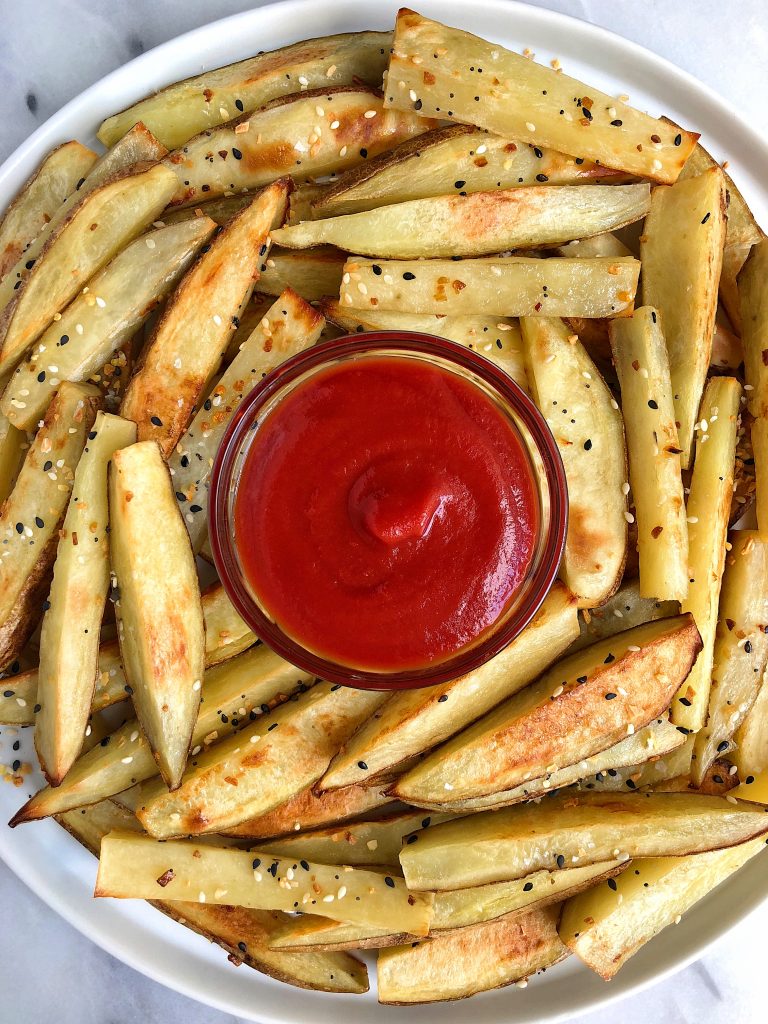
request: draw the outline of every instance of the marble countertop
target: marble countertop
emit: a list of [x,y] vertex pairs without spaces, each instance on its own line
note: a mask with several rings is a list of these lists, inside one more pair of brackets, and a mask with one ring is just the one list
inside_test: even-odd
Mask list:
[[[6,15],[0,39],[0,91],[4,97],[4,116],[0,121],[0,160],[4,159],[45,119],[90,84],[139,53],[189,29],[237,11],[260,5],[257,0],[170,0],[34,0],[21,4],[2,0]],[[5,951],[0,961],[0,1024],[133,1024],[138,1021],[184,1024],[234,1024],[236,1019],[184,998],[122,965],[69,926],[27,889],[0,862],[0,893]],[[536,5],[559,10],[612,30],[659,53],[713,87],[760,130],[768,133],[766,54],[768,50],[768,7],[761,0],[535,0]],[[739,1024],[754,1024],[765,1019],[763,988],[765,933],[768,926],[768,904],[751,915],[697,963],[635,999],[578,1019],[580,1024],[644,1024],[651,1019],[665,1024],[717,1024],[724,1018]]]

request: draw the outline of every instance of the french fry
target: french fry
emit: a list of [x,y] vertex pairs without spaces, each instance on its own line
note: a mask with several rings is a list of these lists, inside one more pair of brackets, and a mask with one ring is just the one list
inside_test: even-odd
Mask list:
[[456,124],[435,129],[413,140],[409,140],[346,172],[314,199],[312,215],[300,218],[306,220],[360,212],[407,201],[454,193],[472,193],[545,184],[558,185],[622,181],[622,175],[588,161],[574,158],[550,149],[527,145],[478,130],[470,126]]
[[352,258],[347,261],[339,299],[343,308],[367,310],[371,308],[416,314],[528,316],[610,317],[633,307],[640,265],[635,259],[541,259],[511,256],[507,257],[466,259],[459,264],[450,260],[407,261],[374,261]]
[[[308,951],[309,955],[298,956],[271,949],[271,942],[286,920],[286,916],[278,912],[192,903],[174,903],[153,899],[151,905],[179,923],[222,947],[234,965],[244,964],[285,983],[312,990],[358,993],[366,991],[368,986],[365,965],[347,954],[337,954]],[[64,813],[56,817],[57,822],[98,858],[102,837],[115,830],[141,831],[134,816],[109,801],[104,801],[86,809]]]
[[17,657],[38,622],[50,581],[50,575],[56,555],[57,532],[71,492],[75,470],[98,408],[98,392],[93,387],[65,383],[61,386],[34,441],[28,450],[14,488],[0,510],[0,534],[4,547],[4,556],[0,561],[0,666],[5,667]]
[[462,316],[417,315],[372,309],[364,311],[343,309],[336,298],[323,297],[317,305],[325,317],[350,335],[364,331],[408,331],[430,334],[456,342],[476,351],[501,367],[527,392],[528,386],[520,329],[516,321],[505,318],[478,315]]
[[627,552],[627,502],[624,485],[627,478],[626,455],[622,417],[605,382],[583,347],[561,320],[541,317],[521,319],[528,375],[536,402],[554,435],[564,464],[569,494],[569,523],[561,577],[577,598],[580,607],[590,608],[601,604],[615,592],[621,580]]
[[72,194],[94,165],[97,159],[96,153],[75,140],[61,144],[48,154],[8,207],[0,224],[0,278],[4,277],[18,262],[29,245],[52,218],[61,204]]
[[344,746],[334,759],[318,787],[320,791],[340,788],[364,780],[369,780],[400,764],[413,755],[432,748],[526,685],[564,651],[577,634],[578,624],[574,599],[564,586],[556,584],[529,625],[503,652],[478,669],[452,682],[419,690],[403,691],[390,695],[383,706]]
[[643,271],[642,302],[659,312],[667,348],[683,468],[689,468],[695,423],[710,360],[726,226],[725,181],[721,168],[714,168],[698,176],[682,181],[670,188],[658,188],[653,191],[650,212],[646,220],[641,241],[641,255]]
[[280,229],[274,233],[274,241],[285,248],[303,249],[323,244],[331,244],[348,251],[374,257],[409,259],[424,257],[481,256],[508,250],[560,245],[569,240],[613,230],[645,217],[650,205],[650,187],[646,184],[596,187],[586,190],[580,186],[536,187],[480,192],[465,196],[447,195],[409,201],[354,214],[309,221]]
[[461,30],[433,22],[408,9],[399,10],[392,51],[385,81],[385,105],[394,108],[470,123],[515,140],[597,161],[602,165],[665,183],[675,182],[699,136],[657,120],[586,84]]
[[112,832],[102,840],[98,874],[94,895],[124,898],[154,898],[158,895],[169,901],[177,900],[292,912],[302,906],[316,914],[346,921],[387,928],[402,928],[415,935],[427,935],[431,918],[433,898],[431,893],[411,893],[400,878],[356,868],[347,868],[339,880],[339,867],[305,862],[293,869],[293,861],[268,856],[254,857],[251,852],[182,840],[171,840],[161,843],[149,837],[125,832]]
[[333,247],[322,247],[312,251],[295,251],[273,248],[261,265],[258,288],[264,295],[277,296],[289,286],[306,301],[315,301],[326,295],[338,293],[341,283],[346,256]]
[[598,608],[583,612],[580,618],[580,637],[569,647],[569,653],[574,653],[590,644],[636,626],[659,619],[671,617],[679,614],[679,603],[674,601],[663,602],[648,598],[641,598],[639,580],[624,580],[614,595]]
[[725,560],[728,519],[733,488],[735,450],[741,391],[741,386],[735,378],[717,377],[710,380],[702,400],[696,454],[687,507],[689,530],[689,593],[680,610],[692,613],[701,634],[703,647],[691,672],[673,701],[671,715],[674,724],[697,732],[704,724],[709,698],[718,604]]
[[650,307],[641,307],[632,316],[611,321],[609,327],[612,353],[621,388],[622,409],[627,441],[630,480],[637,522],[641,597],[683,601],[688,595],[688,538],[679,446],[667,349],[658,313]]
[[768,539],[752,531],[737,531],[732,536],[732,550],[727,556],[720,597],[712,666],[712,678],[706,722],[696,737],[691,772],[694,782],[700,785],[707,770],[718,755],[733,746],[732,738],[756,700],[762,686],[768,657],[768,637],[764,631],[768,622]]
[[169,302],[142,356],[141,366],[129,385],[120,413],[138,424],[139,440],[156,440],[166,458],[170,454],[186,428],[206,383],[218,367],[234,328],[233,320],[247,303],[257,277],[257,261],[267,250],[270,227],[274,219],[283,215],[290,183],[284,179],[265,190],[253,203],[234,218],[184,278]]
[[747,393],[748,408],[753,418],[751,426],[751,438],[754,455],[756,483],[757,518],[758,526],[763,530],[768,530],[768,367],[765,362],[765,353],[768,349],[768,239],[754,245],[738,277],[746,383],[749,389]]
[[418,841],[404,845],[400,858],[406,882],[411,889],[454,889],[523,877],[537,870],[568,864],[586,865],[613,859],[680,856],[735,846],[768,833],[768,816],[763,805],[689,793],[644,793],[640,794],[572,793],[557,794],[540,804],[525,804],[457,819],[416,834]]
[[0,372],[10,371],[52,321],[55,314],[64,308],[84,284],[154,220],[164,207],[173,193],[173,178],[162,165],[136,165],[87,194],[73,209],[56,230],[50,233],[34,264],[22,281],[13,298],[0,316]]
[[[202,691],[203,699],[195,726],[192,741],[193,758],[216,741],[228,736],[246,721],[256,721],[294,693],[303,691],[312,681],[311,677],[292,666],[262,645],[206,671]],[[95,803],[120,793],[128,788],[153,777],[158,771],[149,745],[136,720],[132,719],[121,726],[98,746],[79,757],[58,788],[44,787],[14,817],[14,825]]]
[[391,43],[391,33],[366,31],[327,36],[306,40],[204,73],[169,86],[104,121],[97,136],[105,145],[112,145],[138,121],[142,121],[170,148],[181,146],[199,132],[225,122],[242,110],[251,111],[278,97],[312,88],[349,85],[358,78],[375,87],[380,85]]
[[384,109],[380,93],[362,85],[306,90],[273,100],[258,110],[202,132],[168,155],[164,163],[177,174],[177,187],[172,206],[189,205],[239,191],[256,189],[288,174],[315,177],[342,171],[434,126],[434,121],[411,114]]
[[378,953],[377,968],[379,1002],[386,1005],[409,1005],[459,999],[515,983],[561,960],[567,953],[557,934],[557,909],[548,909],[455,930],[425,942],[383,949]]
[[528,781],[545,779],[551,772],[574,765],[619,743],[663,714],[694,663],[702,644],[691,616],[654,622],[620,633],[555,664],[540,680],[519,692],[424,759],[395,783],[390,792],[397,798],[417,805],[459,802],[524,787]]
[[139,328],[185,273],[199,249],[210,236],[215,227],[211,220],[203,218],[185,224],[153,230],[130,244],[90,281],[87,292],[80,294],[46,330],[25,360],[16,369],[0,401],[0,410],[18,429],[33,430],[61,380],[82,381],[99,369]]
[[79,754],[91,710],[99,659],[99,634],[109,583],[109,517],[107,491],[108,464],[115,451],[136,441],[136,426],[130,422],[99,411],[75,471],[71,498],[60,532],[53,579],[41,631],[37,702],[41,706],[35,721],[35,748],[48,780],[54,786],[59,784]]
[[616,879],[576,896],[565,904],[559,930],[560,938],[588,966],[606,980],[612,978],[628,959],[664,928],[680,919],[681,915],[766,846],[762,837],[725,849],[684,857],[654,857],[633,862],[633,868]]
[[112,569],[120,592],[115,604],[122,661],[138,717],[166,784],[173,789],[180,784],[199,707],[205,652],[204,620],[193,555],[173,491],[171,480],[157,444],[147,440],[114,453],[110,470],[109,493]]
[[156,838],[221,831],[276,807],[321,777],[333,757],[352,732],[376,710],[387,695],[373,691],[359,691],[328,683],[320,683],[291,703],[273,712],[267,721],[258,721],[199,756],[183,777],[180,788],[171,793],[161,784],[147,786],[137,815],[147,831]]

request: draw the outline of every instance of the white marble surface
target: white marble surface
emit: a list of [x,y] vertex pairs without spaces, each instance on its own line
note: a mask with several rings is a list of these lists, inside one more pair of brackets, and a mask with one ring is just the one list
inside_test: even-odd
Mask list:
[[[0,93],[4,98],[0,132],[0,160],[5,158],[38,124],[87,86],[138,53],[199,24],[260,4],[241,0],[25,0],[0,0],[3,28],[0,37]],[[4,953],[0,958],[0,1024],[133,1024],[138,1021],[184,1024],[231,1024],[235,1019],[179,996],[117,962],[60,919],[0,864],[0,902]],[[761,130],[768,132],[765,97],[768,86],[768,6],[764,0],[534,0],[537,5],[557,9],[608,28],[661,54],[709,84]],[[719,1024],[724,1019],[741,1024],[764,1022],[765,931],[768,927],[767,905],[735,929],[699,962],[635,1000],[578,1019],[581,1024],[648,1024]]]

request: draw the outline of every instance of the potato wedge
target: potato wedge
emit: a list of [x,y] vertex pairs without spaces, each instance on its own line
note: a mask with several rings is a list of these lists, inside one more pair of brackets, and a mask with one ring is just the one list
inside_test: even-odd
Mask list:
[[516,321],[503,318],[479,315],[461,316],[417,315],[372,309],[364,311],[343,309],[336,298],[323,297],[317,305],[325,317],[347,333],[352,334],[364,331],[395,330],[430,334],[456,342],[476,351],[502,368],[527,392],[528,386],[520,329]]
[[122,661],[138,717],[166,784],[173,789],[180,784],[199,707],[205,652],[204,621],[193,554],[172,488],[171,480],[157,444],[150,441],[131,445],[113,454],[110,472],[109,493],[112,568],[119,592],[115,604]]
[[564,257],[587,258],[602,257],[618,258],[635,255],[615,234],[607,232],[586,238],[575,239],[555,249],[554,254]]
[[80,753],[91,708],[98,669],[100,630],[110,580],[107,475],[109,462],[115,451],[136,442],[136,426],[131,422],[99,411],[75,472],[71,497],[59,536],[53,579],[41,631],[37,702],[40,707],[35,723],[35,748],[48,782],[57,786]]
[[70,141],[58,146],[48,154],[8,207],[0,224],[0,278],[4,277],[18,262],[29,245],[52,218],[61,204],[74,192],[98,159],[97,154],[77,141]]
[[690,670],[702,645],[691,615],[670,620],[660,620],[620,633],[557,663],[536,682],[510,698],[427,757],[398,780],[390,791],[396,798],[418,805],[458,802],[523,787],[529,780],[541,780],[559,769],[572,766],[615,745],[661,716]]
[[[332,186],[328,184],[310,183],[302,184],[296,187],[289,198],[288,214],[286,220],[287,224],[297,224],[302,221],[314,219],[313,203],[320,200]],[[369,162],[374,162],[379,159],[378,157]]]
[[734,737],[736,749],[730,755],[732,761],[737,766],[739,777],[745,781],[760,773],[768,770],[768,687],[764,676],[762,685],[755,700]]
[[506,137],[596,161],[604,166],[665,183],[675,182],[699,135],[677,129],[577,80],[461,30],[432,21],[408,9],[401,9],[397,18],[393,46],[384,85],[386,106],[474,124]]
[[580,635],[569,649],[569,655],[597,641],[638,625],[679,614],[679,603],[674,601],[663,602],[641,597],[639,580],[624,581],[616,593],[597,609],[582,611],[580,619]]
[[103,839],[95,895],[123,898],[154,898],[162,888],[163,900],[181,900],[291,912],[303,906],[320,916],[385,928],[402,928],[415,935],[427,935],[432,912],[432,893],[411,893],[400,878],[356,868],[348,868],[340,881],[338,867],[306,862],[294,870],[292,861],[269,856],[255,857],[247,851],[181,840],[171,840],[161,843],[149,837],[114,831]]
[[692,735],[685,737],[681,745],[664,755],[653,755],[650,759],[629,767],[609,768],[579,782],[576,786],[577,790],[585,792],[611,792],[616,793],[649,789],[664,791],[664,787],[668,781],[688,774],[690,767],[694,739]]
[[683,468],[689,468],[695,423],[710,361],[726,225],[725,182],[722,170],[716,167],[698,176],[682,181],[670,188],[654,189],[641,240],[641,256],[643,269],[642,302],[659,312],[667,348]]
[[765,361],[768,350],[768,240],[763,240],[753,247],[739,275],[738,284],[741,307],[742,335],[746,383],[749,388],[747,395],[749,411],[753,418],[751,426],[751,438],[754,455],[756,483],[757,518],[758,526],[763,530],[768,530],[768,366]]
[[574,599],[564,586],[556,584],[527,628],[500,654],[477,670],[449,683],[419,690],[403,691],[390,695],[378,712],[365,722],[334,759],[318,787],[320,791],[339,788],[373,778],[401,763],[413,755],[435,746],[526,685],[564,651],[577,634],[578,624]]
[[0,564],[0,667],[5,667],[17,657],[38,622],[50,581],[50,575],[56,555],[57,532],[72,489],[75,468],[80,458],[98,407],[98,393],[94,387],[65,383],[61,386],[34,441],[28,449],[14,488],[0,510],[0,537],[5,552]]
[[409,201],[364,212],[310,221],[280,229],[274,233],[274,241],[283,247],[303,249],[323,244],[331,244],[347,251],[369,256],[399,259],[481,256],[508,250],[560,245],[569,240],[612,230],[645,217],[650,205],[650,187],[646,184],[596,187],[586,190],[579,186],[530,187],[462,195],[447,195]]
[[98,137],[105,145],[112,145],[138,121],[142,121],[170,148],[180,146],[198,133],[228,120],[239,111],[252,111],[278,97],[312,88],[348,85],[359,78],[372,86],[380,86],[391,42],[391,33],[364,31],[305,40],[172,84],[121,112],[106,119],[99,128]]
[[703,647],[689,676],[680,689],[672,705],[671,717],[674,724],[697,732],[704,724],[709,697],[718,605],[726,552],[727,529],[733,485],[735,451],[741,392],[741,384],[732,377],[717,377],[710,380],[702,401],[694,467],[691,479],[687,510],[689,530],[689,593],[680,610],[692,613],[701,634]]
[[169,462],[176,497],[187,528],[194,552],[198,552],[207,536],[209,486],[213,460],[224,433],[240,403],[264,377],[286,359],[317,342],[324,325],[324,318],[293,291],[287,288],[255,328],[199,410],[171,454]]
[[285,288],[290,287],[306,301],[315,301],[329,294],[337,294],[340,288],[346,256],[333,247],[322,247],[308,252],[273,248],[267,258],[261,265],[258,287],[261,293],[272,296],[280,294]]
[[712,666],[712,679],[706,723],[696,737],[691,772],[694,783],[700,784],[708,768],[717,756],[733,746],[732,739],[760,692],[768,659],[768,637],[765,632],[768,621],[768,539],[753,531],[737,531],[732,536],[732,549],[727,556],[720,597]]
[[416,834],[418,841],[404,846],[400,858],[406,882],[413,889],[454,889],[523,877],[542,868],[641,857],[675,857],[733,846],[768,833],[768,815],[763,805],[685,793],[645,793],[640,794],[578,793],[556,794],[539,805],[525,804],[457,819]]
[[239,195],[227,196],[201,203],[193,207],[186,207],[164,211],[161,222],[166,226],[208,217],[220,227],[224,227],[243,209],[250,205],[258,194],[247,192]]
[[272,940],[274,950],[288,950],[299,953],[309,950],[336,951],[378,949],[413,941],[416,937],[407,933],[399,932],[357,924],[342,923],[311,914],[301,914],[287,919]]
[[561,960],[568,953],[557,934],[557,909],[546,909],[515,917],[458,929],[425,942],[380,950],[377,961],[378,997],[380,1003],[390,1005],[407,1005],[459,999],[515,983]]
[[389,783],[378,785],[353,785],[319,795],[309,786],[271,811],[247,820],[230,829],[224,830],[224,834],[235,837],[260,841],[264,839],[292,835],[302,830],[334,825],[338,827],[363,815],[385,814],[405,809],[384,793]]
[[167,157],[164,163],[177,174],[177,189],[171,204],[175,206],[197,204],[201,201],[244,190],[254,190],[286,175],[316,177],[342,171],[404,140],[420,134],[435,126],[434,121],[409,113],[385,110],[380,93],[362,85],[304,91],[272,100],[260,109],[200,133]]
[[81,200],[55,231],[50,233],[34,264],[0,317],[0,372],[10,371],[52,321],[55,314],[64,308],[84,284],[154,220],[164,207],[173,193],[173,180],[163,165],[136,165],[92,191]]
[[270,227],[275,217],[284,213],[290,183],[284,179],[265,190],[253,203],[234,218],[184,278],[169,302],[142,356],[141,366],[129,384],[120,414],[138,424],[140,441],[156,440],[166,458],[170,454],[186,428],[207,381],[218,367],[234,328],[234,320],[247,303],[257,277],[257,259],[267,251]]
[[688,538],[679,446],[667,349],[658,312],[650,307],[641,307],[632,316],[611,321],[609,327],[612,354],[620,384],[629,461],[629,472],[637,523],[641,597],[683,601],[688,595]]
[[[0,410],[18,429],[33,430],[61,380],[82,381],[94,374],[145,322],[154,308],[166,297],[186,271],[202,245],[210,238],[216,224],[207,217],[183,224],[153,230],[130,244],[90,281],[86,292],[80,294],[46,330],[28,356],[16,369],[0,401]],[[129,376],[126,369],[121,371],[120,380]]]
[[237,612],[221,584],[215,583],[204,589],[201,596],[205,625],[205,657],[206,667],[210,667],[226,661],[247,650],[257,642],[257,638]]
[[640,264],[634,259],[541,259],[511,256],[465,260],[460,265],[450,260],[406,261],[369,261],[353,257],[347,261],[340,295],[341,307],[367,310],[371,308],[409,313],[451,315],[554,316],[610,317],[631,308],[636,290]]
[[620,174],[589,161],[574,158],[550,149],[527,145],[478,130],[468,125],[458,124],[439,128],[407,141],[346,172],[314,199],[312,215],[301,218],[307,220],[360,212],[397,203],[454,193],[464,194],[545,184],[560,185],[624,180]]
[[[289,664],[263,645],[206,671],[202,691],[203,700],[193,734],[193,757],[222,738],[227,737],[246,722],[254,722],[294,694],[303,692],[312,682],[312,678]],[[153,777],[158,771],[148,743],[135,718],[122,725],[98,746],[80,757],[58,788],[44,787],[14,817],[14,825],[98,802]]]
[[627,500],[624,492],[627,470],[622,417],[606,384],[580,342],[559,319],[525,317],[521,322],[528,374],[535,400],[553,433],[563,460],[569,492],[569,526],[560,577],[576,596],[580,607],[590,608],[601,604],[615,592],[621,580],[627,552]]
[[26,434],[15,427],[5,415],[0,412],[0,504],[5,501],[12,490],[20,470],[28,443]]
[[[150,901],[155,908],[209,940],[221,946],[235,965],[244,964],[281,981],[302,988],[324,991],[360,993],[368,990],[367,973],[364,964],[347,954],[331,954],[308,950],[310,955],[298,956],[271,949],[271,942],[287,920],[285,916],[277,912],[194,903],[173,903],[155,899]],[[115,830],[141,831],[135,816],[109,801],[104,801],[86,809],[56,815],[57,822],[98,858],[102,837]]]
[[628,959],[664,928],[680,919],[681,915],[766,846],[764,838],[759,838],[725,849],[683,857],[661,857],[633,861],[633,868],[616,879],[574,897],[565,904],[559,930],[560,938],[588,966],[606,980],[612,978]]
[[156,838],[221,831],[274,808],[320,778],[334,755],[355,729],[372,714],[387,695],[372,691],[359,691],[323,682],[271,715],[268,722],[259,721],[200,755],[187,771],[178,790],[169,793],[161,784],[147,786],[137,815],[148,832]]

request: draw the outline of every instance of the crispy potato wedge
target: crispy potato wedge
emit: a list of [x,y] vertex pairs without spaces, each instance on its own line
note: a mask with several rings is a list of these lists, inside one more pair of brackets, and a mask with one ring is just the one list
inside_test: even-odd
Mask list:
[[683,601],[688,595],[688,537],[679,445],[668,356],[659,315],[651,307],[641,307],[632,316],[611,321],[609,328],[612,353],[621,388],[622,410],[626,433],[630,476],[638,533],[640,593],[643,598]]
[[[202,691],[203,699],[193,733],[193,757],[218,740],[229,735],[246,722],[260,720],[262,716],[297,692],[303,692],[312,681],[311,677],[283,660],[266,647],[260,646],[206,671]],[[59,788],[46,787],[30,799],[14,818],[14,825],[98,802],[154,776],[157,770],[149,745],[136,720],[132,719],[121,726],[97,747],[78,758]]]
[[381,1004],[406,1005],[459,999],[515,983],[563,959],[568,954],[557,934],[558,909],[552,908],[459,929],[423,942],[380,950],[377,961],[378,997]]
[[272,296],[280,294],[288,286],[307,301],[315,301],[329,294],[339,293],[346,256],[333,247],[322,247],[308,252],[273,248],[261,267],[258,287],[261,293]]
[[391,694],[383,705],[344,746],[331,763],[319,786],[319,790],[337,789],[367,779],[372,779],[409,758],[440,743],[526,685],[564,651],[577,634],[578,624],[574,599],[564,586],[556,584],[527,628],[500,654],[475,671],[451,682],[419,690],[403,691]]
[[417,841],[404,846],[399,857],[406,881],[411,889],[454,889],[523,877],[539,869],[642,857],[680,856],[733,846],[768,833],[768,815],[762,805],[688,793],[644,793],[640,794],[576,793],[556,794],[540,804],[525,804],[457,819],[417,834]]
[[561,320],[542,317],[526,318],[521,322],[528,374],[534,399],[553,433],[563,460],[569,492],[569,526],[561,572],[562,579],[576,596],[580,607],[590,608],[601,604],[615,592],[621,580],[627,553],[627,501],[623,488],[627,477],[626,453],[622,418],[610,391],[584,348]]
[[243,344],[259,324],[274,302],[274,297],[266,295],[260,292],[254,292],[248,304],[237,318],[237,325],[226,350],[223,361],[226,366],[234,359]]
[[570,766],[612,747],[661,716],[690,670],[702,645],[691,615],[670,620],[658,620],[618,634],[557,663],[535,683],[525,688],[436,750],[394,783],[390,791],[394,797],[415,804],[455,803],[521,787],[530,780],[544,779],[554,771]]
[[[660,758],[682,746],[686,739],[666,717],[657,719],[613,745],[574,764],[559,768],[547,766],[553,770],[512,788],[477,797],[471,797],[451,802],[445,800],[436,793],[434,802],[425,798],[418,801],[421,805],[459,814],[507,806],[544,796],[551,792],[576,783],[590,781],[596,775],[611,772],[614,779],[619,769],[635,768],[649,758]],[[628,789],[636,788],[629,784]],[[452,792],[444,795],[450,797]]]
[[718,377],[710,379],[700,409],[701,420],[696,445],[696,458],[691,479],[687,510],[689,533],[689,593],[680,610],[692,613],[701,634],[703,647],[688,678],[681,687],[672,705],[671,717],[674,724],[696,731],[704,725],[709,697],[718,605],[726,552],[727,527],[733,488],[735,450],[738,425],[741,385],[732,377]]
[[314,199],[312,215],[300,218],[306,220],[361,212],[408,201],[456,193],[464,194],[545,184],[558,185],[620,181],[624,178],[618,173],[589,161],[574,158],[550,149],[527,145],[478,130],[470,126],[456,124],[435,129],[413,140],[409,140],[346,172]]
[[372,691],[361,691],[321,682],[292,703],[277,710],[265,721],[257,722],[198,757],[186,773],[178,790],[169,793],[162,784],[148,786],[137,814],[147,831],[156,838],[221,831],[276,807],[321,777],[334,755],[355,729],[375,711],[387,695]]
[[48,782],[57,786],[80,753],[91,709],[99,663],[99,635],[110,579],[107,475],[109,462],[114,452],[136,441],[136,426],[131,422],[99,411],[75,471],[71,497],[59,536],[53,579],[41,628],[37,702],[41,706],[35,721],[35,748]]
[[325,317],[349,334],[382,330],[408,331],[431,334],[454,341],[478,352],[506,371],[527,392],[528,382],[524,359],[522,339],[518,323],[513,320],[482,315],[462,316],[417,315],[372,309],[364,311],[343,309],[337,298],[323,297],[317,305]]
[[255,840],[292,835],[301,830],[333,825],[338,827],[363,815],[386,814],[403,808],[384,793],[389,783],[378,785],[353,785],[319,795],[309,786],[271,811],[247,820],[230,829],[224,830],[224,834],[235,837]]
[[97,161],[97,154],[77,141],[69,141],[57,147],[48,154],[8,207],[0,224],[0,279],[15,266],[29,245],[52,218],[60,206],[78,187]]
[[646,219],[641,242],[641,255],[643,271],[642,302],[659,312],[667,348],[683,468],[689,468],[695,423],[710,361],[726,225],[725,180],[721,169],[716,167],[698,176],[682,181],[670,188],[658,188],[653,191],[650,211]]
[[[727,195],[727,223],[719,290],[721,301],[736,332],[740,335],[742,325],[737,277],[753,245],[761,241],[766,236],[756,221],[745,200],[728,174],[723,170]],[[697,175],[719,165],[699,142],[691,153],[680,176],[681,180]]]
[[[183,925],[221,946],[235,965],[243,963],[278,980],[300,987],[323,991],[360,993],[368,990],[367,971],[361,962],[346,954],[331,954],[308,950],[309,955],[298,956],[271,949],[271,942],[288,918],[277,912],[193,903],[173,903],[152,899],[151,905]],[[102,837],[115,830],[141,831],[136,817],[108,800],[85,809],[67,812],[56,816],[56,821],[98,858]]]
[[446,26],[404,8],[398,13],[392,51],[385,79],[385,105],[396,109],[420,111],[425,116],[436,116],[473,124],[506,137],[597,161],[604,166],[665,183],[675,181],[699,137],[645,114],[588,85],[464,31]]
[[742,335],[746,383],[750,389],[747,393],[749,411],[753,418],[751,425],[751,440],[754,453],[756,483],[757,521],[761,530],[768,530],[768,366],[765,361],[768,350],[768,240],[763,240],[753,247],[739,275],[738,286],[741,307]]
[[264,377],[286,359],[317,342],[324,325],[324,318],[293,291],[287,288],[254,329],[197,413],[171,454],[169,461],[175,493],[195,552],[199,551],[207,535],[207,519],[210,476],[214,457],[227,427],[240,403]]
[[17,657],[42,615],[42,604],[50,583],[50,575],[56,555],[57,532],[71,493],[75,469],[82,453],[99,404],[96,388],[64,382],[61,386],[46,415],[44,422],[27,452],[13,490],[0,509],[0,537],[4,546],[4,556],[0,561],[0,667],[5,667]]
[[694,783],[700,784],[707,770],[717,756],[733,746],[732,739],[760,692],[768,659],[768,637],[765,632],[768,621],[768,539],[753,531],[737,531],[732,536],[732,549],[727,556],[720,597],[712,666],[712,679],[706,723],[696,737],[691,772]]
[[114,831],[103,839],[95,895],[123,898],[154,898],[161,888],[164,900],[181,900],[291,912],[303,906],[320,916],[385,928],[402,928],[415,935],[428,935],[433,903],[433,893],[411,893],[400,878],[356,868],[347,868],[340,883],[338,867],[305,862],[297,869],[292,868],[293,861],[270,856],[258,857],[247,851],[181,840],[171,840],[161,843],[150,837]]
[[[211,237],[215,223],[205,217],[183,224],[153,230],[130,244],[90,281],[86,292],[79,294],[42,335],[28,356],[16,369],[0,401],[0,410],[18,429],[33,430],[61,380],[82,381],[94,374],[145,322],[154,308],[167,296],[188,268],[199,249]],[[128,379],[129,373],[125,368],[118,379]]]
[[380,93],[362,85],[305,91],[273,100],[258,110],[202,132],[165,158],[165,164],[177,174],[177,189],[171,205],[190,205],[231,193],[259,188],[285,175],[315,177],[342,171],[404,140],[420,134],[435,126],[435,122],[412,113],[385,110]]
[[391,44],[391,33],[365,31],[334,35],[302,41],[172,84],[121,112],[106,119],[99,128],[98,137],[105,145],[112,145],[138,121],[142,121],[170,148],[180,146],[198,133],[227,121],[239,111],[251,111],[278,97],[312,88],[323,88],[347,85],[358,79],[379,87]]
[[569,653],[573,653],[597,641],[614,635],[627,629],[659,619],[668,618],[679,614],[679,603],[673,601],[663,602],[641,597],[639,579],[625,579],[616,593],[597,609],[582,611],[580,618],[580,635],[569,649]]
[[167,458],[186,428],[207,381],[217,369],[234,329],[234,320],[248,301],[258,275],[257,261],[268,249],[270,228],[274,218],[284,213],[289,186],[286,178],[271,186],[230,222],[183,280],[172,297],[142,356],[141,365],[128,387],[120,413],[138,424],[140,440],[156,440]]
[[15,427],[5,415],[0,412],[0,504],[5,501],[12,490],[20,470],[28,443],[26,434]]
[[609,883],[604,883],[571,899],[565,904],[559,930],[560,938],[588,966],[606,980],[612,978],[628,959],[664,928],[680,919],[681,915],[765,847],[765,840],[760,837],[726,849],[682,857],[661,857],[633,861],[633,868]]
[[84,284],[154,220],[164,207],[173,193],[173,179],[162,165],[139,164],[109,180],[83,197],[74,207],[58,228],[50,233],[33,266],[22,280],[11,301],[0,316],[0,371],[8,372],[50,324],[55,314],[64,308]]
[[569,240],[612,230],[645,217],[650,205],[650,187],[646,184],[584,188],[576,186],[531,187],[475,193],[467,196],[447,195],[409,201],[358,213],[305,222],[280,229],[274,233],[274,242],[285,247],[299,250],[327,243],[361,255],[400,259],[481,256],[508,250],[560,245]]
[[110,539],[112,569],[119,592],[115,605],[122,661],[136,711],[164,781],[172,790],[180,784],[198,711],[205,659],[204,620],[193,554],[172,488],[172,482],[158,445],[148,440],[113,453],[109,479]]
[[347,261],[340,296],[341,306],[366,310],[373,308],[408,313],[453,315],[552,316],[610,317],[631,308],[636,290],[640,264],[634,259],[541,259],[513,256],[464,260],[460,265],[451,260],[405,261],[373,261],[351,258]]

